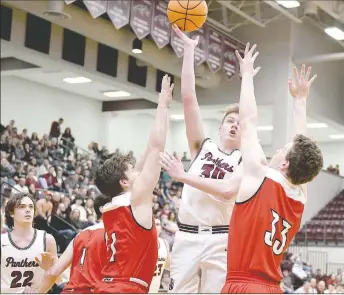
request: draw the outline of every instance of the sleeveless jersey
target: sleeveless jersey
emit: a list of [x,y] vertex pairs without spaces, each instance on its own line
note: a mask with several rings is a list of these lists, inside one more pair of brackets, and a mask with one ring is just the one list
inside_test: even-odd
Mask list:
[[244,278],[252,276],[257,277],[275,284],[282,279],[280,267],[283,254],[286,250],[299,229],[306,199],[302,191],[299,187],[292,185],[279,171],[269,168],[265,178],[255,195],[243,202],[236,202],[231,219],[229,232],[227,260],[227,281],[236,278]]
[[35,256],[36,256],[46,251],[46,233],[47,232],[35,229],[33,238],[30,244],[24,248],[19,248],[14,242],[11,237],[11,232],[7,233],[1,234],[1,293],[23,293],[25,287],[31,285],[31,283],[37,284],[41,281],[44,275],[44,271],[35,261]]
[[102,278],[101,273],[102,267],[107,263],[105,252],[106,254],[105,234],[103,222],[89,227],[80,232],[75,238],[73,243],[73,257],[70,274],[70,280],[65,286],[66,289],[73,289],[77,288],[79,289],[88,288],[92,289],[96,287],[96,284],[100,282]]
[[107,262],[102,271],[103,281],[108,282],[117,281],[130,281],[135,282],[147,288],[148,288],[152,280],[158,257],[158,251],[157,234],[154,220],[152,217],[152,228],[148,230],[144,228],[135,220],[130,203],[130,193],[127,193],[113,198],[111,202],[103,207],[103,221],[106,234],[107,256]]
[[[178,215],[179,221],[185,224],[198,226],[201,225],[207,226],[224,225],[228,225],[234,204],[234,200],[226,202],[217,199],[211,195],[185,184],[183,189],[181,202]],[[211,139],[205,139],[198,154],[193,161],[189,168],[188,173],[206,178],[223,179],[228,179],[241,162],[241,154],[239,150],[234,150],[229,153],[223,153]]]
[[155,270],[153,278],[150,286],[149,293],[158,293],[159,289],[160,289],[161,279],[166,265],[166,261],[168,257],[169,253],[169,247],[167,243],[164,239],[160,238],[158,238],[158,261],[157,261]]

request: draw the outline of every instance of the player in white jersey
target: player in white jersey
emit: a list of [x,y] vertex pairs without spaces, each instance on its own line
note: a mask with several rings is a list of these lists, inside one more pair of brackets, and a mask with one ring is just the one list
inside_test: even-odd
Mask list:
[[6,224],[11,230],[10,232],[1,234],[1,293],[23,293],[25,289],[38,282],[43,278],[44,271],[37,262],[39,261],[44,268],[50,267],[45,264],[53,261],[53,257],[57,257],[56,243],[53,237],[44,231],[38,230],[33,228],[33,221],[35,206],[34,200],[27,193],[18,193],[11,197],[8,202],[5,210]]
[[[238,123],[239,110],[238,105],[230,105],[222,121],[219,131],[220,140],[218,145],[210,139],[206,139],[203,127],[200,109],[197,100],[195,89],[194,58],[194,51],[198,43],[198,39],[193,40],[189,38],[177,28],[173,28],[184,43],[184,56],[181,81],[182,95],[187,136],[192,160],[188,175],[197,183],[191,183],[196,189],[188,185],[184,186],[178,217],[179,221],[179,230],[176,234],[172,251],[171,272],[169,291],[173,293],[219,293],[225,281],[226,271],[226,253],[229,223],[235,200],[229,200],[228,196],[232,193],[227,180],[237,168],[241,162],[240,143],[240,127]],[[202,180],[212,179],[224,179],[225,186],[210,187],[211,195],[198,189],[203,187]]]
[[161,223],[159,219],[155,219],[155,223],[157,232],[158,240],[158,260],[156,265],[156,269],[150,286],[149,293],[159,293],[160,286],[161,284],[161,280],[164,270],[169,270],[170,261],[170,257],[169,246],[166,240],[163,239],[159,237],[159,236],[161,232]]

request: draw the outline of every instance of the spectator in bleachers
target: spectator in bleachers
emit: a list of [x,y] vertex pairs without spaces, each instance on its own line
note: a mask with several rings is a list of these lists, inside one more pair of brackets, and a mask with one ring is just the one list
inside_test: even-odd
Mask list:
[[34,221],[35,223],[35,227],[42,230],[47,230],[48,224],[49,221],[50,223],[53,207],[53,203],[52,205],[51,198],[52,196],[50,192],[45,192],[44,197],[40,199],[36,202],[36,216]]
[[313,294],[317,294],[317,282],[315,278],[311,278],[310,283],[310,291],[309,293]]
[[79,215],[78,220],[81,220],[79,221],[83,222],[87,221],[87,212],[84,206],[83,207],[84,198],[79,195],[75,197],[74,202],[75,202],[71,207],[72,211],[77,210]]
[[33,155],[36,159],[37,163],[38,166],[42,164],[45,157],[46,157],[44,152],[42,151],[42,147],[39,143],[38,145],[36,145],[34,152],[33,150]]
[[32,151],[30,147],[30,144],[29,143],[25,143],[24,148],[25,155],[24,156],[22,160],[26,162],[29,162],[33,155]]
[[299,294],[303,294],[310,293],[310,282],[307,278],[307,280],[305,280],[303,284],[300,288],[296,289],[294,293]]
[[50,131],[49,136],[50,139],[54,138],[58,139],[60,137],[61,133],[61,126],[63,123],[63,118],[61,118],[57,121],[54,121],[52,122]]
[[70,152],[74,149],[74,145],[75,139],[72,135],[71,130],[68,126],[68,129],[67,127],[62,135],[61,139],[61,143],[63,146],[64,153],[64,157],[68,157],[67,158],[70,156]]
[[21,141],[18,141],[15,148],[15,157],[17,160],[21,160],[25,157],[25,153],[23,145]]
[[70,176],[66,179],[64,181],[64,185],[67,192],[71,192],[76,189],[78,188],[78,184],[79,176],[75,171],[71,171],[69,174]]
[[80,232],[83,227],[83,224],[81,220],[80,219],[80,211],[77,209],[72,209],[72,210],[69,217],[69,223],[76,229],[76,233]]
[[324,281],[322,280],[318,282],[317,286],[317,290],[318,294],[325,294],[326,285]]
[[293,293],[294,289],[293,287],[292,280],[290,273],[288,269],[284,269],[282,273],[283,273],[283,282],[284,288],[283,288],[285,292],[286,293],[290,294]]
[[56,169],[52,166],[50,166],[48,172],[42,176],[43,180],[44,178],[47,186],[47,187],[44,188],[48,189],[53,190],[56,183],[55,170]]
[[33,132],[29,143],[30,143],[31,146],[35,146],[39,144],[39,140],[38,136],[36,132]]
[[23,193],[27,193],[29,192],[29,188],[28,187],[26,184],[26,179],[23,177],[21,177],[16,185],[13,186],[12,193],[22,192]]

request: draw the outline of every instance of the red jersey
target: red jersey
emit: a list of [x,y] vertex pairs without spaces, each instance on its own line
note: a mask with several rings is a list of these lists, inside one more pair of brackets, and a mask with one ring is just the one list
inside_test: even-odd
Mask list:
[[155,269],[158,256],[158,251],[157,234],[154,220],[152,220],[152,229],[146,229],[139,225],[135,219],[130,204],[130,194],[126,193],[113,199],[111,203],[104,206],[103,213],[103,220],[106,233],[107,247],[107,263],[102,270],[103,282],[122,282],[124,281],[137,283],[148,289],[151,283]]
[[290,184],[286,178],[279,172],[272,169],[268,169],[265,179],[254,196],[243,202],[236,202],[231,218],[229,232],[227,260],[227,281],[240,280],[240,277],[255,277],[259,280],[276,283],[282,279],[282,274],[280,268],[283,254],[299,229],[306,199],[301,189]]
[[101,281],[101,269],[106,263],[106,258],[104,253],[106,253],[105,234],[103,222],[87,228],[82,231],[75,237],[73,247],[73,256],[69,282],[65,285],[64,289],[88,289],[86,288],[94,289],[97,284]]

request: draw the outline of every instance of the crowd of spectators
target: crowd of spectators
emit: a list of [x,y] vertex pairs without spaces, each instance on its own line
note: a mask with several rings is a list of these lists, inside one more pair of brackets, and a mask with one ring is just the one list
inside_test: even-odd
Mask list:
[[[61,254],[78,232],[96,222],[96,215],[92,204],[99,192],[94,183],[94,179],[96,171],[103,161],[112,156],[105,147],[99,148],[97,143],[93,142],[89,144],[86,150],[77,147],[71,129],[67,127],[62,133],[61,128],[63,118],[52,123],[50,133],[39,135],[34,131],[30,137],[27,128],[19,132],[13,119],[7,127],[1,125],[1,139],[0,143],[1,157],[1,217],[3,222],[4,208],[9,197],[15,192],[28,192],[37,198],[36,208],[35,227],[49,231],[56,239],[59,253]],[[343,275],[341,271],[329,277],[321,276],[319,272],[312,274],[311,267],[290,255],[286,255],[282,268],[284,278],[280,285],[286,293],[338,293],[343,292]],[[178,231],[177,216],[180,203],[183,184],[173,181],[166,172],[162,171],[160,179],[153,193],[153,212],[156,218],[161,219],[162,229],[161,237],[167,241],[172,249],[175,232]],[[168,290],[169,272],[164,272],[162,279],[162,289]],[[8,230],[2,221],[1,232]],[[185,152],[181,160],[188,160]]]

